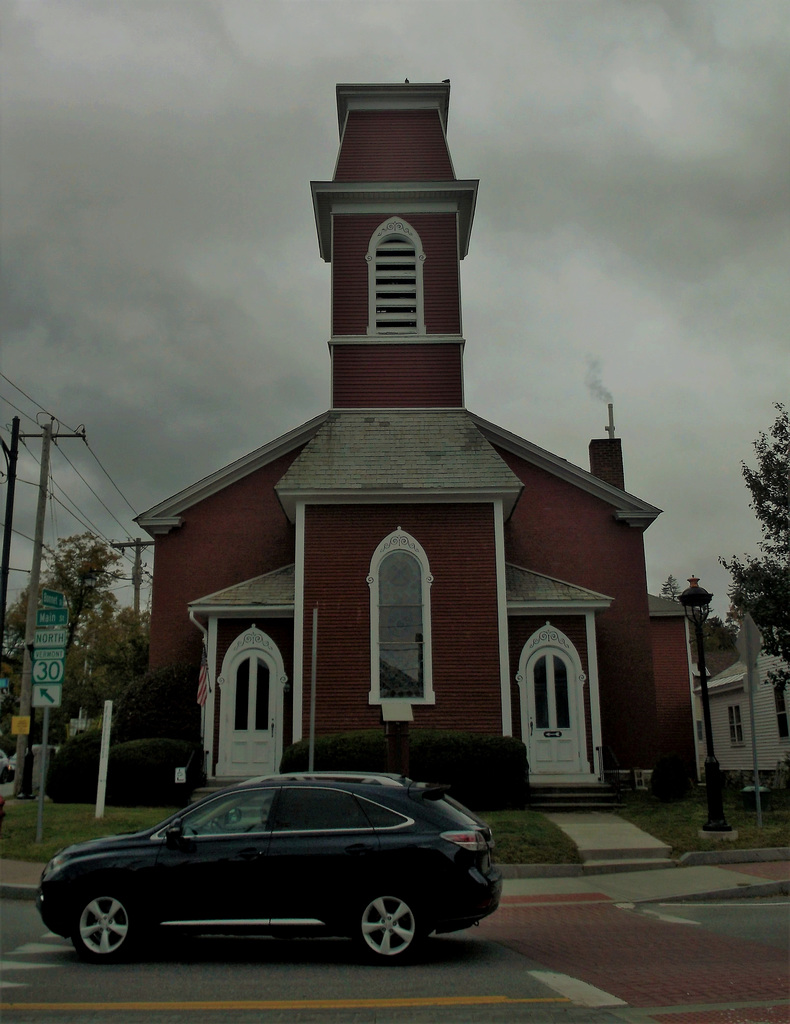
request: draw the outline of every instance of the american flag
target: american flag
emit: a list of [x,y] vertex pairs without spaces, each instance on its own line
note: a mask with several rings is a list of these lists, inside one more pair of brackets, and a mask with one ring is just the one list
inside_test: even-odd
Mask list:
[[197,695],[197,702],[201,707],[205,705],[209,689],[208,663],[206,647],[205,642],[203,643]]

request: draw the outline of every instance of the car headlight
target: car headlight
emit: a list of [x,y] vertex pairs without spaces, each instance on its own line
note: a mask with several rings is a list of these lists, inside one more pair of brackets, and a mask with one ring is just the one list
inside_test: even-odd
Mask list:
[[42,878],[45,878],[55,871],[65,863],[66,858],[62,853],[58,853],[48,862],[43,871]]

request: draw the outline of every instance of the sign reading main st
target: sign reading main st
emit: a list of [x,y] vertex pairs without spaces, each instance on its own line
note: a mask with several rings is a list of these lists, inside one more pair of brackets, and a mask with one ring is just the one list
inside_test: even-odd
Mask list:
[[36,628],[48,628],[67,625],[69,613],[67,608],[41,608],[36,611]]

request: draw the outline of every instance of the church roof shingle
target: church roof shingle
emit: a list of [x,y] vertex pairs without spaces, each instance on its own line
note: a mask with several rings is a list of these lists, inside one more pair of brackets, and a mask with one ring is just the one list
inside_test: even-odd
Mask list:
[[297,497],[348,496],[358,500],[364,495],[412,495],[418,500],[430,495],[453,493],[466,498],[502,498],[509,514],[522,489],[522,483],[479,431],[469,415],[463,410],[386,410],[382,411],[332,412],[274,488],[290,515]]

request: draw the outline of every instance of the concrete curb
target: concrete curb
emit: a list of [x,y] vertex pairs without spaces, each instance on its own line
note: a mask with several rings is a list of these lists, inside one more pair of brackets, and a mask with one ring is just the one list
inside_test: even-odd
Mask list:
[[37,892],[37,886],[20,884],[0,884],[0,899],[21,900],[34,900]]
[[723,900],[784,895],[790,895],[790,881],[776,881],[763,883],[739,885],[735,888],[730,888],[665,897],[654,897],[639,899],[639,903],[682,903],[709,900]]
[[682,855],[678,860],[678,866],[704,866],[741,863],[754,863],[790,860],[790,847],[753,850],[727,850],[690,852]]

